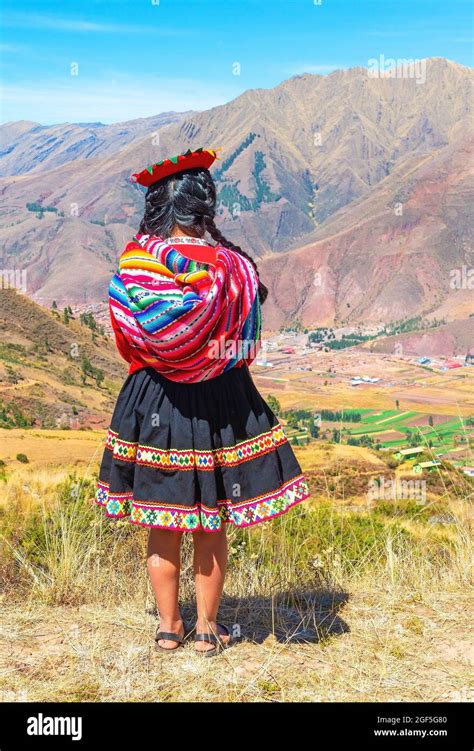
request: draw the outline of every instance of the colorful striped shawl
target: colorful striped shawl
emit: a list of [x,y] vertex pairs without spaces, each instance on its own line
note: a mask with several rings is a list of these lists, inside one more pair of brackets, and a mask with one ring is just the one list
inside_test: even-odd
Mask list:
[[138,235],[125,248],[120,258],[119,267],[111,281],[109,289],[110,312],[130,347],[138,349],[142,360],[173,381],[194,382],[210,379],[223,373],[242,361],[249,364],[254,360],[260,344],[261,320],[257,275],[251,263],[239,254],[220,245],[216,247],[216,266],[188,259],[158,236]]

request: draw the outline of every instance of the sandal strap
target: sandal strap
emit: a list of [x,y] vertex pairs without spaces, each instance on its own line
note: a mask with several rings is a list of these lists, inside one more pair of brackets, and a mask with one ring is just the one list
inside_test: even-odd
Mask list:
[[230,635],[229,629],[225,625],[218,623],[217,626],[225,630],[226,633],[217,635],[210,633],[196,633],[194,640],[196,642],[205,642],[224,645],[220,637]]
[[178,643],[183,643],[183,639],[176,634],[166,632],[158,631],[155,637],[155,641],[164,640],[174,641]]
[[219,643],[220,641],[219,637],[215,636],[214,634],[204,633],[199,633],[195,635],[194,640],[196,642],[198,642]]

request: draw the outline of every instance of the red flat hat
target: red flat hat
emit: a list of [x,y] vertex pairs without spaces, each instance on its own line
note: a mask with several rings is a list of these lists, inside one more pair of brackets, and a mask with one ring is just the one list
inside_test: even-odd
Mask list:
[[162,160],[154,164],[149,166],[140,172],[131,175],[130,180],[147,187],[167,176],[189,169],[199,167],[209,168],[217,157],[216,150],[200,148],[194,150],[188,149],[185,153]]

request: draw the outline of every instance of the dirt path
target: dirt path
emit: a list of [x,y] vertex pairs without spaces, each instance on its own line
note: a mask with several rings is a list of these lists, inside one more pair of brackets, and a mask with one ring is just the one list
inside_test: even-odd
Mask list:
[[383,424],[387,422],[398,420],[403,417],[409,414],[410,412],[411,411],[406,411],[397,414],[376,422],[375,424],[379,425]]

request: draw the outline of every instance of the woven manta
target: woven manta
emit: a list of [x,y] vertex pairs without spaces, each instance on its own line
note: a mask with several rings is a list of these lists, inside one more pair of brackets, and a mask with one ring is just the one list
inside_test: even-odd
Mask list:
[[216,248],[216,266],[187,258],[160,237],[138,234],[126,246],[120,258],[119,267],[111,281],[109,289],[109,303],[111,319],[115,330],[119,330],[130,351],[139,350],[141,359],[171,380],[191,383],[215,377],[238,365],[254,361],[260,345],[261,329],[261,312],[258,291],[258,277],[252,264],[238,253],[219,244]]

